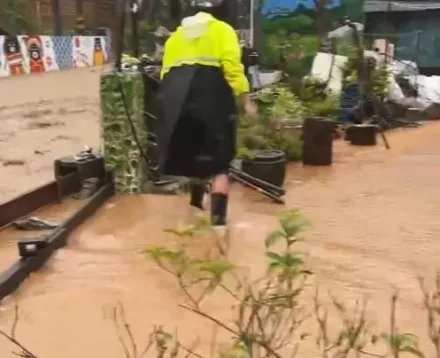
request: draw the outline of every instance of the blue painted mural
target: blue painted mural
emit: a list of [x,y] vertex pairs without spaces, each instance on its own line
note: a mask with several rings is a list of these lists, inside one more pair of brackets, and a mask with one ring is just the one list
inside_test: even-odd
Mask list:
[[[308,10],[314,10],[316,7],[315,0],[266,0],[264,5],[262,9],[262,14],[266,17],[272,17],[277,16],[281,14],[293,13],[302,8]],[[328,9],[333,9],[341,7],[341,0],[325,0],[325,7]]]
[[[261,49],[263,65],[269,68],[282,68],[292,78],[301,78],[308,73],[315,55],[321,45],[318,36],[318,27],[320,32],[328,32],[341,25],[346,16],[355,21],[362,21],[362,0],[261,0],[263,5],[261,11],[263,16]],[[316,4],[323,5],[324,11],[320,13],[316,11]]]

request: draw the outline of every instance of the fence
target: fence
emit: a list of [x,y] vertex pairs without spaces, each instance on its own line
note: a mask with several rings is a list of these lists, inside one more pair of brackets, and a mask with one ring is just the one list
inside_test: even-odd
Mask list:
[[46,72],[66,69],[99,66],[108,62],[111,55],[111,42],[110,37],[102,36],[0,36],[0,77],[15,76],[20,75]]
[[420,46],[420,42],[423,35],[424,35],[422,31],[412,31],[410,32],[400,33],[396,34],[384,33],[368,33],[364,35],[364,39],[367,45],[371,45],[375,39],[386,39],[395,46],[394,51],[394,57],[399,60],[405,60],[412,61],[418,63],[422,60],[423,62],[423,56],[421,56]]

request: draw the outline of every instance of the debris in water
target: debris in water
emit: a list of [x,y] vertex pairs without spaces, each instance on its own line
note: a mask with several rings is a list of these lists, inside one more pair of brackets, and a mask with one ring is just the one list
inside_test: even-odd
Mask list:
[[21,166],[25,164],[25,161],[23,160],[16,159],[12,159],[10,160],[5,160],[2,162],[3,166]]
[[36,217],[26,217],[17,220],[13,222],[13,224],[17,229],[24,230],[41,230],[56,229],[59,225],[42,220]]
[[12,303],[12,299],[11,296],[7,296],[0,300],[0,311],[5,311],[7,310],[9,305]]
[[37,121],[28,124],[28,129],[32,130],[37,129],[41,129],[58,126],[65,126],[65,123],[61,121]]

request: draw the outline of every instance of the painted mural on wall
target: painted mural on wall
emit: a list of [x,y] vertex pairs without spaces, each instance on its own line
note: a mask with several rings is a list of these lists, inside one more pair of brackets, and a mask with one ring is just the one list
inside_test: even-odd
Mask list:
[[98,66],[108,63],[110,51],[110,43],[109,38],[105,37],[83,36],[0,36],[0,77],[15,76],[25,74],[34,74],[48,72],[63,69]]
[[[268,0],[264,2],[261,13],[266,17],[273,17],[279,15],[291,14],[303,10],[315,10],[316,6],[316,0]],[[325,0],[325,5],[327,9],[332,9],[341,7],[341,1],[345,0]]]
[[[292,77],[301,78],[308,73],[315,55],[324,44],[328,46],[329,42],[325,43],[318,36],[318,31],[327,33],[342,25],[344,19],[348,17],[354,21],[362,21],[363,13],[363,0],[264,0],[260,9],[262,15],[261,44],[261,61],[263,66],[271,68],[281,68]],[[323,7],[323,12],[317,11],[317,6]],[[320,21],[321,27],[319,30],[318,21]]]
[[83,67],[98,66],[102,65],[106,63],[108,57],[105,51],[105,37],[100,37],[76,36],[73,39],[73,67]]

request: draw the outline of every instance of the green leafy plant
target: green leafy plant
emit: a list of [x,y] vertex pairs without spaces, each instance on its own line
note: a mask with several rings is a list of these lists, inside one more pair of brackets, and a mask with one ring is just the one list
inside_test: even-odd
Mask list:
[[[265,241],[268,262],[267,271],[263,277],[253,280],[237,275],[235,266],[226,260],[201,260],[188,257],[184,251],[158,248],[146,250],[150,257],[162,268],[173,275],[184,291],[188,303],[182,307],[217,324],[233,336],[230,346],[224,351],[222,356],[262,356],[281,357],[281,351],[286,348],[295,337],[301,341],[308,336],[299,329],[306,316],[298,301],[304,290],[305,281],[311,272],[304,267],[304,261],[301,254],[294,251],[294,245],[298,240],[297,235],[304,230],[305,221],[297,210],[282,214],[280,221],[280,229],[271,234]],[[234,305],[232,311],[233,323],[226,323],[211,315],[203,309],[203,299],[208,294],[214,294],[218,289],[228,294]],[[175,231],[174,234],[182,238],[187,237],[188,232]],[[278,243],[284,243],[284,248],[280,252],[275,249]],[[199,291],[197,295],[190,292]]]
[[309,72],[315,55],[319,47],[319,41],[316,35],[301,35],[298,33],[291,33],[285,30],[279,30],[278,32],[265,35],[264,38],[261,62],[264,67],[282,69],[288,77],[290,82],[302,79]]
[[23,0],[4,0],[0,2],[0,28],[1,28],[10,33],[15,35],[24,34],[33,34],[38,32],[38,26],[30,20],[29,11],[27,1]]
[[[418,345],[416,337],[409,333],[402,333],[396,325],[396,311],[397,293],[391,297],[390,324],[387,332],[375,333],[368,321],[366,311],[367,304],[365,300],[357,300],[353,306],[347,306],[329,293],[330,307],[324,303],[322,294],[316,289],[312,315],[306,310],[304,302],[312,273],[307,266],[305,254],[298,250],[297,245],[305,239],[301,236],[310,225],[298,209],[293,209],[280,214],[279,228],[270,233],[265,239],[264,243],[267,268],[264,274],[256,279],[251,279],[239,273],[239,269],[225,258],[218,260],[203,260],[191,258],[184,250],[157,248],[147,250],[148,255],[162,268],[173,275],[184,289],[186,302],[180,307],[206,319],[231,335],[229,344],[216,352],[220,357],[302,357],[301,348],[306,341],[315,342],[321,358],[373,357],[398,358],[406,356],[425,357]],[[425,305],[429,313],[428,318],[431,340],[439,353],[440,332],[439,325],[440,279],[438,275],[436,290],[432,292],[427,290],[421,281]],[[203,304],[205,297],[225,292],[233,303],[230,319],[222,320],[206,311]],[[198,233],[186,229],[169,231],[181,239],[192,237]],[[313,318],[317,324],[318,332],[314,335],[310,330],[310,324],[305,323]],[[329,325],[329,317],[333,313],[338,322]],[[198,357],[203,357],[192,346],[191,355]],[[176,341],[177,336],[167,333],[168,341]],[[171,345],[167,345],[170,357],[177,357],[171,353]]]
[[388,93],[388,79],[390,72],[391,71],[387,68],[388,67],[382,66],[376,69],[375,69],[372,75],[372,82],[373,90],[374,94],[380,98],[383,101]]
[[[357,83],[358,79],[357,73],[359,65],[360,60],[358,54],[358,50],[353,46],[346,46],[339,49],[341,55],[347,56],[348,60],[345,65],[343,69],[344,77],[344,83],[349,84]],[[385,66],[379,66],[371,70],[372,72],[370,77],[371,79],[372,90],[376,96],[383,100],[387,96],[388,78],[391,71]]]
[[[153,33],[157,25],[154,20],[152,23],[145,20],[141,20],[138,24],[138,38],[140,39],[139,44],[139,49],[140,53],[152,53],[154,48],[154,37]],[[132,49],[133,51],[132,44],[133,46],[132,39],[133,39],[132,34],[132,30],[130,26],[125,27],[123,42],[124,40],[124,48],[129,50],[130,53],[133,54]]]
[[278,149],[284,151],[288,159],[293,160],[298,160],[301,156],[301,152],[300,130],[305,113],[305,109],[303,105],[296,95],[292,93],[287,85],[283,84],[278,84],[264,88],[259,92],[256,97],[260,110],[260,116],[258,122],[241,121],[238,131],[238,140],[239,154],[246,154],[247,150],[264,149]]
[[339,96],[331,94],[327,94],[324,99],[320,100],[312,100],[304,103],[306,109],[306,113],[310,116],[323,117],[327,118],[332,119],[336,118],[340,106],[339,101]]
[[266,19],[263,23],[263,31],[266,36],[270,34],[278,34],[281,32],[288,34],[296,33],[299,34],[310,34],[315,32],[315,26],[314,22],[312,18],[303,14],[298,15],[293,15],[282,16],[271,18]]
[[263,123],[268,122],[274,123],[278,125],[281,125],[286,122],[291,123],[302,123],[304,116],[304,108],[300,100],[290,90],[286,85],[280,84],[275,84],[275,85],[267,87],[258,92],[256,99],[259,104],[262,114],[261,119]]
[[311,77],[305,77],[299,95],[303,103],[305,110],[306,116],[313,116],[329,118],[334,118],[337,116],[338,108],[340,107],[339,102],[339,96],[332,93],[326,90],[326,83]]

